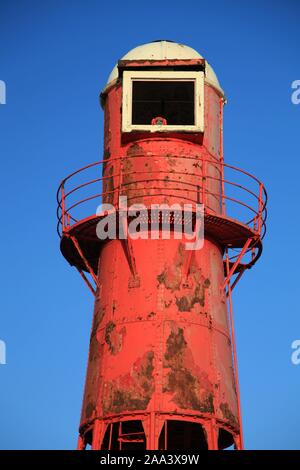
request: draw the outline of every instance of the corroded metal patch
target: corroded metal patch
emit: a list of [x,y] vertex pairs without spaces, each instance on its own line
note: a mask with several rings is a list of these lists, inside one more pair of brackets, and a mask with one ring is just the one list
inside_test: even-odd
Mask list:
[[119,331],[116,327],[115,323],[111,321],[107,323],[105,330],[105,342],[106,342],[111,353],[114,355],[118,354],[121,350],[122,349],[124,336],[126,335],[126,329],[124,325]]
[[164,285],[169,292],[176,294],[172,296],[166,295],[164,302],[165,307],[169,308],[172,303],[175,303],[180,312],[190,312],[197,303],[202,307],[205,307],[205,291],[210,287],[210,280],[203,275],[201,269],[194,259],[191,264],[188,278],[191,288],[185,289],[182,284],[182,268],[186,255],[186,251],[183,243],[179,243],[178,250],[172,263],[161,272],[157,277],[159,285]]
[[114,167],[110,166],[105,175],[106,177],[108,177],[103,180],[103,202],[109,204],[111,204],[113,201],[114,181],[113,179]]
[[154,389],[154,381],[153,372],[154,368],[153,363],[154,355],[153,351],[148,351],[140,358],[135,361],[130,372],[116,379],[105,384],[105,392],[103,400],[103,407],[104,413],[108,413],[137,410],[142,410],[146,409],[151,399]]
[[226,403],[221,403],[220,405],[220,409],[223,415],[224,419],[228,421],[233,427],[237,427],[238,426],[238,422],[236,417],[232,411],[230,409],[228,404]]
[[195,364],[185,338],[183,329],[173,325],[172,330],[167,340],[163,366],[170,369],[166,377],[163,392],[173,393],[172,401],[177,405],[184,409],[192,409],[198,411],[209,413],[214,412],[213,395],[213,387],[206,372],[199,369]]

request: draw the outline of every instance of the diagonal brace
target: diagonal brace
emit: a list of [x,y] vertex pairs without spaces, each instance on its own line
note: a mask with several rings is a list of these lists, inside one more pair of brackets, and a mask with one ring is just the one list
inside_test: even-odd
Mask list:
[[87,260],[83,253],[81,248],[75,236],[71,235],[70,236],[70,237],[81,258],[85,265],[88,271],[91,275],[97,287],[98,289],[99,287],[98,279],[94,271]]
[[230,280],[241,260],[244,255],[249,247],[253,239],[252,238],[248,238],[242,249],[235,262],[231,268],[224,281],[222,288],[225,289],[226,285],[230,282]]

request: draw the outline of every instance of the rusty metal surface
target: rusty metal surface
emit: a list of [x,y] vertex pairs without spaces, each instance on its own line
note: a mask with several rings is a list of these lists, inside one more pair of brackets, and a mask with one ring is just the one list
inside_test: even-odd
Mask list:
[[[194,253],[188,278],[188,287],[182,286],[182,268],[186,253],[181,242],[176,240],[135,240],[134,251],[141,287],[130,287],[131,274],[125,254],[119,240],[106,243],[101,253],[98,275],[101,286],[101,295],[96,299],[94,324],[91,340],[91,346],[82,420],[83,429],[95,417],[111,418],[123,412],[162,411],[168,413],[204,416],[210,415],[237,432],[239,428],[228,325],[225,298],[218,287],[224,279],[222,255],[220,247],[207,240],[203,249]],[[153,266],[152,259],[159,261]]]
[[123,60],[118,60],[118,66],[119,70],[132,68],[136,68],[140,69],[144,67],[157,67],[161,68],[168,67],[175,67],[173,66],[183,67],[187,69],[191,67],[196,67],[202,70],[205,66],[205,60],[200,58],[196,59],[171,59],[159,60],[155,59]]
[[[163,444],[162,433],[167,433],[167,422],[199,423],[209,449],[223,448],[232,443],[238,448],[242,447],[241,422],[231,299],[231,278],[252,265],[260,254],[265,222],[265,207],[264,188],[258,180],[245,172],[257,185],[256,189],[245,190],[255,201],[254,214],[242,221],[226,213],[226,202],[238,200],[231,196],[226,199],[225,187],[228,182],[225,175],[222,148],[222,111],[224,102],[218,91],[205,84],[205,130],[203,136],[192,141],[184,135],[169,136],[137,134],[131,140],[125,139],[121,132],[122,83],[117,83],[106,92],[103,172],[90,179],[96,187],[95,197],[87,195],[85,201],[112,203],[117,209],[119,195],[127,195],[129,203],[158,204],[188,201],[205,204],[207,226],[203,249],[192,252],[190,259],[184,247],[184,240],[138,239],[131,242],[117,239],[99,243],[93,234],[97,220],[91,213],[76,217],[74,210],[81,205],[75,202],[68,207],[66,195],[74,195],[76,191],[67,191],[65,179],[60,189],[59,208],[59,223],[62,227],[62,250],[68,260],[80,270],[90,271],[96,275],[96,293],[78,448],[84,448],[89,442],[95,450],[102,447],[114,448],[114,438],[120,447],[131,440],[115,424],[141,421],[143,430],[138,433],[132,432],[132,442],[145,443],[148,449],[156,449]],[[229,259],[228,251],[232,247],[238,247],[241,254]],[[122,61],[119,65],[124,67],[141,65],[139,61],[132,63]],[[252,252],[250,264],[243,265],[244,255]],[[243,208],[253,210],[246,199]],[[97,163],[86,168],[100,169]],[[235,187],[241,188],[237,181]]]

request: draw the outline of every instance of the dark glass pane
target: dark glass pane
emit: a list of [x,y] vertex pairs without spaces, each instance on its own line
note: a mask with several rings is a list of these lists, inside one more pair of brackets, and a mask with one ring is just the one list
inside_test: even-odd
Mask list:
[[195,121],[194,114],[194,81],[133,81],[132,106],[132,124],[143,125],[150,125],[153,118],[162,117],[166,119],[168,125],[194,125]]

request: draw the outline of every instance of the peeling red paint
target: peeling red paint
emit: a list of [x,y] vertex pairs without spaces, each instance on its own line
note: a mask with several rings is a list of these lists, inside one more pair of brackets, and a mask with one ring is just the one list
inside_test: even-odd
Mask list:
[[111,353],[114,355],[118,354],[121,350],[123,345],[123,341],[126,334],[126,327],[124,326],[120,328],[116,327],[116,325],[111,321],[107,323],[105,330],[105,340]]
[[153,372],[154,368],[153,364],[154,354],[152,351],[148,351],[143,357],[136,360],[132,367],[131,372],[117,378],[116,380],[105,383],[105,392],[103,400],[103,409],[106,414],[124,411],[142,410],[146,409],[154,390],[154,381]]
[[[103,177],[101,190],[101,174],[96,175],[92,184],[96,189],[95,205],[102,202],[98,194],[103,193],[103,201],[118,207],[118,196],[127,195],[129,205],[142,202],[149,209],[151,204],[201,203],[205,204],[205,237],[203,249],[194,251],[189,258],[182,240],[143,239],[99,241],[95,228],[100,217],[89,214],[85,219],[66,223],[69,215],[61,201],[59,209],[62,213],[60,223],[63,227],[61,247],[66,258],[82,272],[88,270],[96,285],[95,292],[86,278],[87,283],[96,297],[85,390],[80,427],[80,449],[88,443],[86,433],[90,434],[93,448],[100,449],[107,424],[122,422],[130,415],[130,419],[143,421],[148,449],[158,449],[158,429],[167,429],[167,421],[176,418],[188,423],[196,422],[204,428],[203,436],[211,450],[218,447],[218,427],[222,428],[221,442],[232,442],[233,438],[242,448],[236,367],[232,359],[235,355],[232,321],[228,322],[226,291],[228,284],[224,274],[224,252],[231,247],[240,249],[249,234],[261,249],[259,233],[248,226],[226,216],[223,205],[225,196],[224,190],[222,140],[224,96],[220,88],[204,80],[204,132],[177,131],[173,132],[122,132],[123,92],[122,74],[125,69],[143,70],[161,66],[165,69],[202,71],[209,66],[204,59],[168,59],[161,61],[149,59],[143,60],[123,61],[119,63],[118,77],[106,87],[101,97],[105,113]],[[234,263],[228,261],[226,276]],[[65,179],[59,191],[64,191]],[[153,219],[147,214],[147,223]],[[259,224],[261,216],[254,220]]]
[[170,369],[166,377],[163,392],[173,394],[172,400],[181,408],[186,409],[191,409],[207,413],[214,413],[213,394],[213,387],[205,371],[201,371],[195,366],[191,352],[185,339],[183,329],[173,325],[173,328],[167,340],[164,358],[164,367]]

